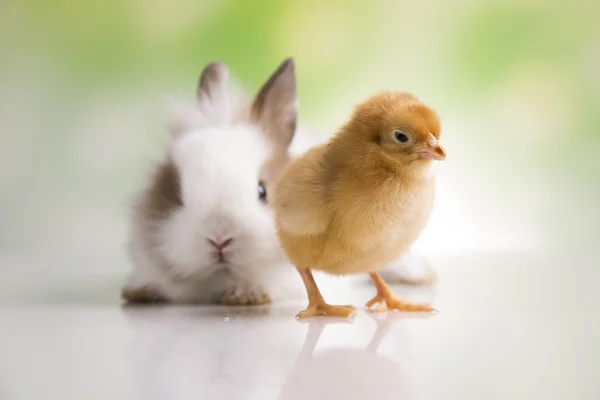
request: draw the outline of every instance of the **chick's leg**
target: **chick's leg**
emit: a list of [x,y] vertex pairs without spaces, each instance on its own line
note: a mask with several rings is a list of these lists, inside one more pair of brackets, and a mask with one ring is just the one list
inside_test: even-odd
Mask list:
[[323,298],[317,286],[311,271],[310,268],[297,268],[306,288],[309,304],[305,310],[297,314],[296,318],[303,318],[317,316],[331,316],[349,318],[353,317],[356,312],[356,308],[353,306],[336,306],[327,304]]
[[430,305],[414,303],[397,298],[392,291],[378,273],[373,272],[369,274],[377,290],[376,296],[366,304],[367,310],[373,312],[381,312],[393,309],[401,311],[418,312],[429,312],[436,311]]

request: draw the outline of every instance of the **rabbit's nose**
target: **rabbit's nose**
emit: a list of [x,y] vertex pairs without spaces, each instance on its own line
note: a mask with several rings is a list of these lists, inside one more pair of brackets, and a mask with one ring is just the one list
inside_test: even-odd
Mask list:
[[230,237],[230,238],[215,240],[208,238],[207,241],[214,247],[218,250],[220,251],[222,250],[229,245],[230,245],[233,240],[234,239]]

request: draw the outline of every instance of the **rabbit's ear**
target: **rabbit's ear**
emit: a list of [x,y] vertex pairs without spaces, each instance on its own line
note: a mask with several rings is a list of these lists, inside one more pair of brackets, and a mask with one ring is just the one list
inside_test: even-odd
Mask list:
[[197,99],[201,101],[207,98],[213,100],[225,91],[228,83],[229,72],[227,66],[221,62],[212,62],[207,65],[203,71],[200,78],[197,90]]
[[293,58],[288,58],[283,62],[262,87],[258,93],[252,105],[251,112],[251,116],[253,120],[261,125],[269,141],[281,148],[287,149],[293,138],[296,129],[297,109],[297,99],[294,66]]

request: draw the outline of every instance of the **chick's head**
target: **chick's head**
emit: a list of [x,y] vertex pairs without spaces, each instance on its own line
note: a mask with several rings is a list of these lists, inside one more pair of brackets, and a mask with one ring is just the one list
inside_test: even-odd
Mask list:
[[438,141],[440,136],[440,121],[434,110],[419,101],[411,94],[403,92],[383,92],[372,97],[358,106],[354,113],[349,126],[358,139],[367,141],[379,151],[388,160],[402,164],[426,163],[432,160],[444,160],[446,156],[445,151]]

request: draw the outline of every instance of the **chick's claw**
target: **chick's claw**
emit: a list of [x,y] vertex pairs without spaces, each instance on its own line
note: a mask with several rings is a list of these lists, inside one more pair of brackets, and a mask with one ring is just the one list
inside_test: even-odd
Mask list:
[[437,312],[434,308],[427,304],[407,302],[394,297],[390,297],[377,295],[365,305],[368,312],[384,312],[390,310],[395,310],[407,312]]
[[317,316],[326,316],[339,317],[351,319],[356,315],[356,307],[351,305],[339,306],[330,305],[325,303],[320,304],[313,304],[308,306],[307,309],[297,314],[296,318],[299,319]]

